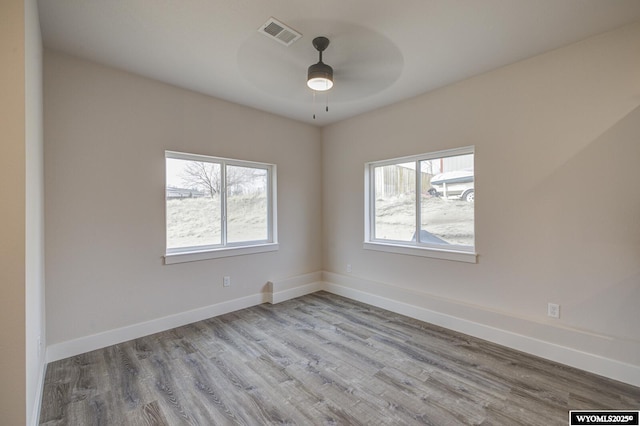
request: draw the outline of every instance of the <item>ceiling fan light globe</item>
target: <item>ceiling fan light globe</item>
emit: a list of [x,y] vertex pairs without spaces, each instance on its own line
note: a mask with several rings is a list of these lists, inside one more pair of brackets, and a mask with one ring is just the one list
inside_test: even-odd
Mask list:
[[317,78],[312,78],[307,81],[307,86],[311,89],[317,91],[325,91],[331,89],[333,86],[333,81],[327,78],[323,77],[315,77]]
[[311,65],[308,69],[308,76],[307,83],[308,87],[314,90],[319,91],[325,91],[331,89],[333,85],[333,71],[332,67],[320,61],[321,62]]

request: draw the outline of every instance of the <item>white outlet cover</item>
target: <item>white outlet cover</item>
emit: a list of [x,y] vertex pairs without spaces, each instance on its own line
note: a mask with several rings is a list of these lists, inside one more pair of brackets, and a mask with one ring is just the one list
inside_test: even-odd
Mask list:
[[560,317],[560,305],[552,303],[548,303],[548,313],[547,313],[549,317],[558,318]]

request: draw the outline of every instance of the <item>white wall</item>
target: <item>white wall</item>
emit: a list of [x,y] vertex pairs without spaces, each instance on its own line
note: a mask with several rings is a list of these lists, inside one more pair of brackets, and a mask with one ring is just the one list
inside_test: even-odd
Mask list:
[[[39,408],[44,372],[45,325],[44,286],[44,165],[43,158],[42,45],[37,4],[37,0],[26,0],[25,5],[25,88],[26,126],[25,130],[26,150],[26,232],[25,240],[26,248],[26,287],[25,291],[26,305],[26,394],[27,424],[35,424]],[[41,339],[40,348],[37,342]]]
[[[323,129],[323,171],[324,269],[344,287],[430,310],[528,338],[542,340],[600,357],[640,368],[640,261],[640,191],[638,165],[640,158],[640,23],[511,65]],[[363,250],[364,162],[471,145],[476,146],[476,243],[479,262],[470,264]],[[555,321],[546,316],[547,301],[561,304],[561,318]],[[345,273],[348,262],[354,268],[351,274]]]
[[[261,293],[267,282],[321,270],[321,148],[320,131],[313,127],[47,50],[44,61],[46,216],[47,344],[52,345]],[[165,243],[164,198],[164,150],[172,150],[278,164],[278,210],[280,250],[275,252],[163,266]],[[221,278],[226,275],[232,276],[232,287],[223,288]]]

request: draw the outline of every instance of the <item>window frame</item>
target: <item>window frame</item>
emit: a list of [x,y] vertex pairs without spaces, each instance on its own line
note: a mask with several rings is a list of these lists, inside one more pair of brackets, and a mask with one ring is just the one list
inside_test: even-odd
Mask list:
[[[474,207],[474,246],[432,244],[420,241],[420,234],[422,219],[421,203],[422,181],[418,172],[420,161],[464,155],[473,154],[475,164],[475,146],[462,147],[415,155],[365,163],[365,199],[364,240],[363,249],[393,253],[472,263],[477,263],[477,254],[475,250],[475,204]],[[416,164],[415,201],[415,226],[416,241],[404,241],[375,238],[375,168],[411,162]]]
[[[277,251],[279,247],[277,235],[277,166],[273,164],[188,153],[166,150],[165,155],[165,255],[165,264],[179,263],[251,254],[273,251]],[[168,248],[167,236],[167,217],[166,181],[167,159],[173,159],[220,164],[221,181],[220,200],[220,227],[221,236],[220,244],[210,244],[193,246]],[[257,240],[228,243],[227,238],[227,191],[226,166],[244,167],[267,170],[267,239]]]

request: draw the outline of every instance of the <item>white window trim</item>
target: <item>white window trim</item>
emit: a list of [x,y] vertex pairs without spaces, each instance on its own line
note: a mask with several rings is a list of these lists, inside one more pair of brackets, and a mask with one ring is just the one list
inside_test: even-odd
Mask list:
[[[166,247],[166,236],[167,228],[165,216],[165,252],[164,261],[165,265],[213,259],[275,251],[279,250],[277,227],[277,166],[273,164],[231,159],[226,158],[172,151],[165,151],[165,162],[167,158],[195,161],[220,163],[223,182],[225,182],[226,165],[258,168],[267,170],[268,181],[267,212],[268,234],[266,240],[240,242],[242,243],[227,243],[226,238],[226,187],[221,192],[221,204],[222,208],[221,217],[221,245],[170,248]],[[166,216],[166,199],[165,201],[165,214]]]
[[[372,171],[375,167],[447,157],[469,154],[475,154],[475,146],[469,146],[458,148],[385,160],[369,162],[365,164],[365,208],[364,233],[365,239],[363,245],[364,249],[397,254],[417,256],[470,263],[477,263],[477,254],[475,250],[475,245],[472,247],[451,245],[444,247],[424,243],[375,239],[373,231],[375,220],[375,213],[372,203],[375,198],[373,181],[374,176]],[[416,202],[416,222],[420,224],[421,214],[418,202]],[[421,181],[416,172],[416,193],[420,194]],[[475,235],[475,218],[474,220],[474,237]]]
[[408,246],[377,241],[375,242],[363,242],[363,249],[397,254],[423,257],[470,263],[477,263],[477,254],[474,252],[468,252],[453,250],[447,250],[432,248],[413,246]]
[[215,249],[197,250],[189,252],[184,251],[179,253],[166,254],[164,257],[166,265],[212,259],[253,254],[276,251],[279,250],[279,243],[267,243],[265,244],[259,244],[251,246],[243,246],[219,248]]

